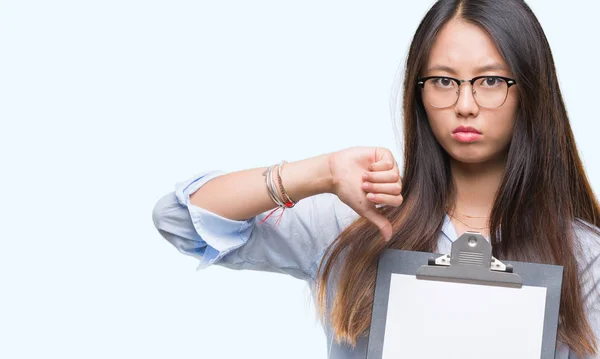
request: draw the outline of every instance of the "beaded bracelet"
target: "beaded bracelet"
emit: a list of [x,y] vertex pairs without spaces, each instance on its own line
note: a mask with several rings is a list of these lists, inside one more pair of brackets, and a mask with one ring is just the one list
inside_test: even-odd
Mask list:
[[287,208],[291,208],[295,206],[296,203],[291,199],[285,190],[285,189],[282,182],[281,173],[283,166],[288,161],[281,161],[278,166],[278,175],[279,187],[284,200],[284,204]]
[[262,175],[265,176],[265,182],[267,186],[268,193],[273,202],[279,207],[285,206],[285,204],[279,197],[279,195],[275,189],[273,182],[272,175],[272,171],[276,165],[273,165],[265,170]]
[[[281,170],[286,161],[282,161],[268,168],[262,173],[265,177],[265,181],[269,195],[272,200],[278,207],[269,213],[260,223],[262,223],[268,219],[274,212],[282,208],[284,212],[286,208],[291,208],[295,206],[296,202],[293,201],[286,192],[282,182],[281,175]],[[272,174],[273,171],[276,166],[278,167],[277,175],[279,191],[277,189],[273,181]],[[282,213],[277,221],[277,225],[281,218]]]

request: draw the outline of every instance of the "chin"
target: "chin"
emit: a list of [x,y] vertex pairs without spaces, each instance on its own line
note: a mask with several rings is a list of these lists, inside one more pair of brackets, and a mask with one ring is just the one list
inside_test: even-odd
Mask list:
[[462,163],[471,164],[475,164],[482,163],[486,162],[486,160],[478,157],[460,157],[450,156],[452,160]]
[[447,151],[451,159],[458,162],[472,164],[484,163],[490,161],[495,157],[492,155],[487,153],[483,153],[479,150],[469,149],[462,149],[458,151]]
[[467,151],[463,150],[461,151],[456,151],[448,152],[451,159],[458,162],[468,164],[479,164],[496,162],[497,160],[501,162],[504,157],[501,153],[482,153],[482,151]]

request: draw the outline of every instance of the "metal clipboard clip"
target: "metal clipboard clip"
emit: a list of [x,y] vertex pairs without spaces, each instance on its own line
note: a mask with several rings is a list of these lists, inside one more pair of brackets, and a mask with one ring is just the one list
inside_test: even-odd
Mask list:
[[464,232],[452,245],[451,250],[451,254],[442,255],[436,258],[429,258],[428,264],[418,268],[416,275],[417,279],[427,279],[460,282],[473,282],[483,284],[488,284],[515,287],[522,287],[523,283],[522,277],[513,272],[513,267],[509,264],[506,265],[492,256],[492,245],[478,232]]

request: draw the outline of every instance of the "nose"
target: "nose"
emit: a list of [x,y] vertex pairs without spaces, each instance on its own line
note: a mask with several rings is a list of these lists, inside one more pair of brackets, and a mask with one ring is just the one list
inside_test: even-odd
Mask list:
[[457,102],[455,106],[455,110],[456,114],[462,117],[478,116],[479,108],[475,100],[476,94],[473,89],[472,85],[468,82],[464,82],[459,88],[459,96]]

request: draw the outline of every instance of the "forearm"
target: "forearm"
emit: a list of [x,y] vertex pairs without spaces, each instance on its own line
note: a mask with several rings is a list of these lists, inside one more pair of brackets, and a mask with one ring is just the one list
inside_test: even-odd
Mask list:
[[[267,167],[244,170],[223,175],[215,178],[206,183],[189,197],[192,204],[229,219],[236,220],[246,220],[277,206],[270,198],[263,174]],[[332,186],[331,173],[329,167],[329,153],[298,161],[286,163],[282,168],[281,179],[286,192],[293,201],[297,202],[305,198],[322,193],[331,192]],[[276,172],[273,172],[273,177],[276,181]]]

